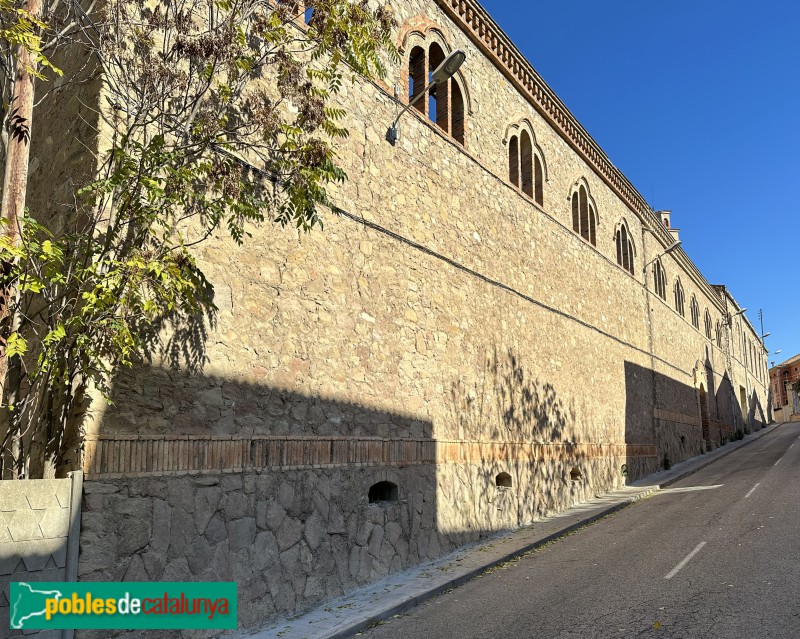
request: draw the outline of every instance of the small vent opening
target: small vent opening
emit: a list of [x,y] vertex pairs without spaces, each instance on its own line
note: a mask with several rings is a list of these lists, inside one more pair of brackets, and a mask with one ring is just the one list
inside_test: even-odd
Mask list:
[[398,500],[398,486],[392,482],[386,481],[381,481],[371,486],[368,493],[369,503],[377,503],[394,502]]
[[570,472],[570,478],[572,482],[578,481],[582,478],[582,474],[579,468],[578,467],[574,467]]
[[512,488],[513,483],[510,474],[505,472],[501,472],[496,476],[495,480],[496,486],[501,487],[508,488]]

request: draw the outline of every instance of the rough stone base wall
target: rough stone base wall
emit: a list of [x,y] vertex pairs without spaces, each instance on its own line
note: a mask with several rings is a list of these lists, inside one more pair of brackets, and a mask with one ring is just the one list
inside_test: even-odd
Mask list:
[[[389,573],[441,554],[462,541],[439,533],[436,528],[436,477],[433,465],[401,469],[329,469],[132,479],[86,483],[79,579],[85,581],[236,581],[239,585],[239,624],[244,627],[311,606]],[[397,502],[368,504],[368,487],[384,478],[400,487]],[[108,637],[109,632],[80,632],[83,637]]]
[[[240,627],[250,627],[309,608],[345,592],[498,531],[524,525],[624,483],[623,464],[634,467],[633,457],[566,457],[562,459],[465,463],[418,464],[405,467],[346,467],[108,479],[85,482],[79,578],[84,581],[237,581]],[[369,486],[385,480],[398,486],[397,500],[369,504]],[[508,473],[512,486],[497,486],[497,474]],[[79,637],[109,637],[112,633],[81,631]],[[195,633],[176,632],[175,636],[199,636]],[[459,450],[471,450],[461,442]]]

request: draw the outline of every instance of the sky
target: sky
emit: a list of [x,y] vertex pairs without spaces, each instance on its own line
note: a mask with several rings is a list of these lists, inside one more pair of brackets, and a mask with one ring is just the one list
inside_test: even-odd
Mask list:
[[759,308],[763,313],[769,361],[781,362],[800,352],[800,264],[800,158],[800,2],[672,0],[668,2],[573,0],[557,3],[480,0],[490,14],[611,159],[655,210],[672,210],[672,226],[680,229],[682,247],[711,284],[726,284],[756,330],[760,330]]

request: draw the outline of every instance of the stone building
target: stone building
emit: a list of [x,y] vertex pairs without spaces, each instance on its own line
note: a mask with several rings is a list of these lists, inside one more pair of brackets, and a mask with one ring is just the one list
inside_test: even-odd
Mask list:
[[781,421],[800,420],[800,401],[797,393],[794,389],[794,384],[800,380],[800,355],[796,355],[775,366],[774,364],[769,370],[771,405],[775,419]]
[[[342,96],[351,135],[338,149],[349,178],[333,195],[341,214],[326,216],[324,230],[304,234],[265,226],[241,250],[215,239],[198,249],[197,258],[216,288],[217,324],[203,344],[208,363],[200,375],[155,364],[121,372],[114,382],[113,403],[89,422],[82,466],[86,474],[80,576],[83,580],[237,580],[241,624],[248,626],[297,611],[496,531],[533,523],[536,519],[713,448],[764,423],[768,367],[757,334],[726,287],[710,285],[680,246],[668,212],[654,212],[481,6],[472,0],[393,0],[401,62],[391,68],[386,84],[357,82]],[[452,79],[403,117],[396,145],[386,141],[386,129],[432,67],[457,48],[467,52],[467,62]],[[45,160],[75,149],[52,133],[33,148],[40,179],[63,180]]]

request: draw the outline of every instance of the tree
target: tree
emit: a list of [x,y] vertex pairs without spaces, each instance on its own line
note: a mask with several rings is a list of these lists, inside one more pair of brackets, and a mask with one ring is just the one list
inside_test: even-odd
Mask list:
[[[2,445],[8,471],[9,459],[17,476],[40,476],[61,466],[70,449],[80,445],[79,423],[88,406],[87,392],[92,386],[107,396],[113,369],[150,356],[166,327],[203,332],[214,307],[212,289],[192,255],[192,248],[223,229],[239,244],[247,240],[249,226],[266,221],[307,230],[321,223],[320,208],[329,205],[327,186],[347,178],[336,162],[333,142],[348,135],[338,122],[346,114],[332,100],[348,76],[383,77],[387,58],[396,55],[390,39],[392,18],[388,10],[345,0],[316,0],[305,7],[297,2],[259,0],[109,0],[100,12],[80,14],[71,45],[89,48],[102,81],[100,116],[93,160],[98,164],[93,178],[77,188],[67,214],[35,211],[23,221],[20,245],[4,239],[0,249],[9,268],[3,284],[19,291],[3,333],[16,365],[8,375],[6,396],[18,399],[5,407],[9,418]],[[181,347],[174,333],[166,349]],[[82,78],[92,78],[93,69],[82,69]]]

